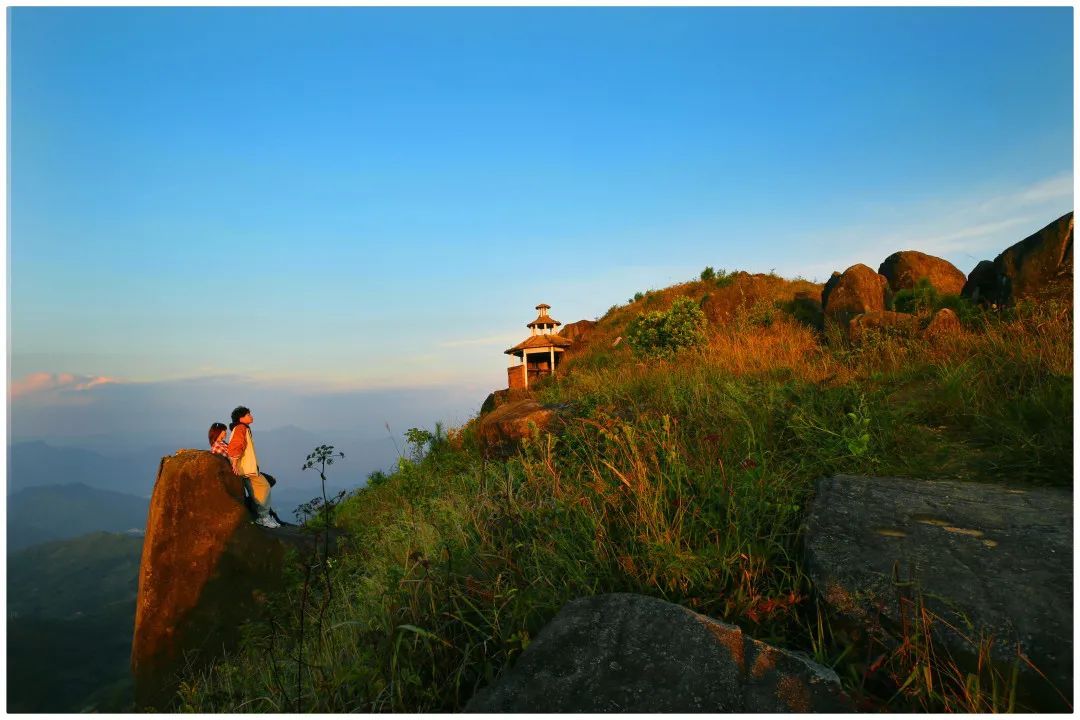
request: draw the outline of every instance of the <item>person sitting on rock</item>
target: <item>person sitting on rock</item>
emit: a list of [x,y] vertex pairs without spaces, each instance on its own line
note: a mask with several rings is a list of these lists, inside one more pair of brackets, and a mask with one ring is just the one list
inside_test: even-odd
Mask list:
[[276,528],[281,526],[270,513],[270,497],[271,487],[269,482],[259,470],[250,424],[254,421],[251,412],[247,407],[239,406],[232,411],[232,434],[228,446],[228,454],[234,473],[243,477],[248,491],[255,507],[256,523],[265,527]]
[[221,455],[228,458],[228,445],[225,440],[226,438],[227,427],[224,423],[216,422],[211,425],[208,436],[211,450],[212,453]]

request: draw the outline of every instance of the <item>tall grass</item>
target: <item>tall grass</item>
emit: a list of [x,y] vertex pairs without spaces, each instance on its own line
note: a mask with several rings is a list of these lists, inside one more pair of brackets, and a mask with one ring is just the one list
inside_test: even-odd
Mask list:
[[[267,618],[253,619],[242,649],[187,677],[177,700],[185,710],[267,712],[298,707],[308,711],[455,711],[513,660],[568,599],[590,594],[626,590],[660,597],[737,624],[759,639],[814,652],[830,665],[867,668],[821,625],[798,557],[798,531],[815,477],[838,472],[997,479],[1071,485],[1072,307],[1047,304],[980,318],[976,327],[942,339],[870,335],[856,346],[834,331],[822,335],[784,315],[749,305],[739,307],[729,323],[711,327],[707,346],[662,361],[638,362],[601,327],[595,346],[570,361],[568,373],[536,391],[542,401],[569,407],[557,435],[536,434],[509,460],[488,460],[471,424],[433,445],[426,457],[403,461],[388,479],[347,499],[339,506],[336,523],[349,534],[334,565],[335,590],[322,627],[298,643],[295,590],[271,601]],[[956,707],[913,680],[902,687],[895,706]],[[999,709],[1006,700],[979,692],[968,708]],[[917,652],[889,667],[917,666]]]

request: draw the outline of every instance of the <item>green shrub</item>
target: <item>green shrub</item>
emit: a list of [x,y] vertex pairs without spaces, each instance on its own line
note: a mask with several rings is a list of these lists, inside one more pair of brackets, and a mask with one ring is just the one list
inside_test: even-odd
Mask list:
[[934,312],[944,308],[953,310],[964,327],[973,328],[978,325],[983,315],[983,311],[969,299],[959,295],[940,295],[934,305]]
[[926,277],[918,279],[913,288],[900,290],[893,295],[891,304],[894,311],[921,315],[933,312],[935,305],[938,301],[938,293]]
[[806,298],[795,298],[795,299],[777,302],[777,307],[780,311],[790,316],[799,323],[819,330],[823,328],[823,314],[820,304]]
[[778,308],[777,303],[766,298],[760,298],[748,306],[741,306],[735,310],[735,324],[738,329],[744,330],[754,327],[771,327],[776,318]]
[[639,355],[657,358],[668,357],[683,349],[698,346],[705,342],[705,315],[699,306],[689,298],[679,298],[667,312],[652,312],[640,316],[631,323],[627,332],[627,340],[633,350]]
[[706,266],[700,275],[700,279],[704,282],[709,282],[714,280],[716,276],[714,269],[710,266]]
[[966,298],[959,295],[943,294],[932,286],[927,278],[920,278],[913,288],[900,290],[891,297],[890,308],[895,311],[924,316],[929,316],[944,308],[953,310],[964,327],[972,328],[976,326],[983,314],[979,307]]
[[723,288],[729,286],[734,282],[736,271],[732,271],[730,272],[722,268],[716,272],[714,282],[718,288]]

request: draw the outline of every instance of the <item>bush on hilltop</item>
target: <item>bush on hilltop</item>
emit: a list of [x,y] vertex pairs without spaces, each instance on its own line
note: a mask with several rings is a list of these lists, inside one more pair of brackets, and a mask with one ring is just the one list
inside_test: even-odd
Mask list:
[[705,316],[698,304],[686,297],[677,299],[666,312],[651,312],[640,316],[628,326],[627,341],[638,355],[653,358],[667,358],[682,350],[699,346],[705,342]]

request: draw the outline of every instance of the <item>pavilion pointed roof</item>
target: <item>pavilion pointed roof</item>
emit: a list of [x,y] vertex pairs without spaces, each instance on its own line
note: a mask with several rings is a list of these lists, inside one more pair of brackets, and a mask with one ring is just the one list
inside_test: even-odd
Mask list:
[[545,303],[540,303],[534,308],[538,311],[538,315],[536,319],[526,325],[526,327],[533,328],[543,325],[548,325],[552,326],[561,325],[562,323],[550,317],[548,313],[550,306]]
[[519,352],[530,349],[538,349],[554,347],[563,348],[571,346],[574,342],[556,334],[542,334],[531,336],[520,343],[509,349],[504,351],[504,354],[516,354]]
[[525,326],[531,328],[541,325],[551,325],[555,326],[562,325],[562,323],[545,314],[540,315],[534,320]]

